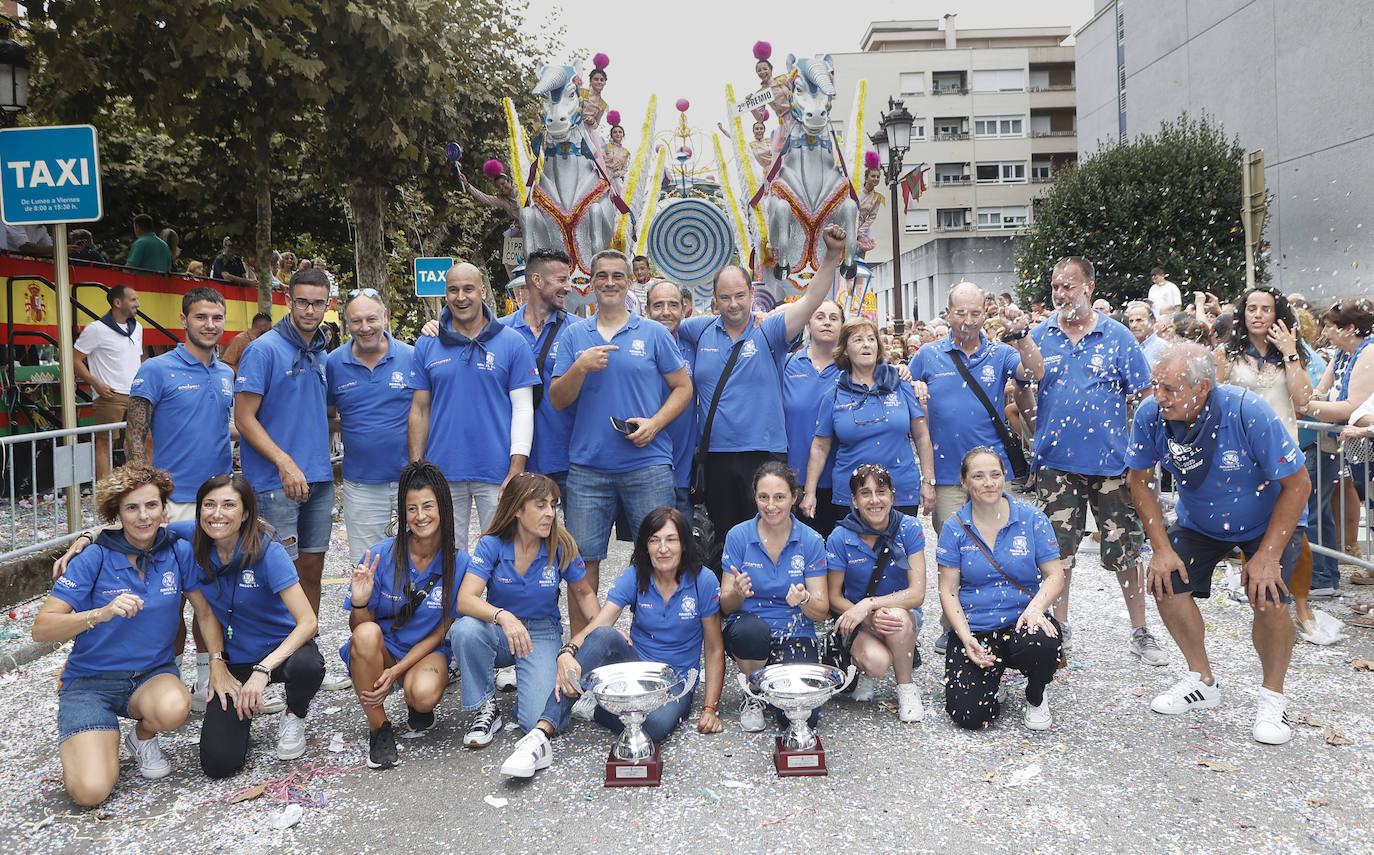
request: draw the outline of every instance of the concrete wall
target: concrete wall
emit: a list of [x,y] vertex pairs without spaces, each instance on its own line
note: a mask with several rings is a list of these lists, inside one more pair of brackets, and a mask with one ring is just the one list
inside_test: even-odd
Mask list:
[[[944,237],[903,253],[901,259],[904,303],[902,317],[910,322],[913,300],[918,304],[918,319],[930,321],[946,306],[948,289],[964,280],[975,282],[989,292],[1014,291],[1018,281],[1015,264],[1019,249],[1019,238],[1013,235],[1000,236]],[[877,298],[879,323],[886,323],[892,314],[891,263],[874,265],[871,286]]]
[[[1374,4],[1313,0],[1119,0],[1124,12],[1127,120],[1128,135],[1154,132],[1162,120],[1207,112],[1248,150],[1263,149],[1266,160],[1266,184],[1272,196],[1265,232],[1274,284],[1288,291],[1302,291],[1312,300],[1368,293],[1373,283],[1374,184],[1366,167],[1374,158],[1374,78],[1369,71],[1374,35]],[[1115,139],[1117,129],[1115,19],[1112,0],[1099,0],[1097,16],[1077,33],[1079,152],[1083,157],[1095,150],[1100,139]]]

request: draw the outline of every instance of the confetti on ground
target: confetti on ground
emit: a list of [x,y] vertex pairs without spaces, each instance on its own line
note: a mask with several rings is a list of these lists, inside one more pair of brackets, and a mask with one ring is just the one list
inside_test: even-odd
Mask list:
[[484,796],[484,802],[494,808],[505,808],[509,803],[509,799],[490,795]]
[[1336,746],[1349,745],[1354,744],[1354,740],[1347,737],[1334,727],[1329,725],[1325,729],[1325,742],[1329,745]]
[[1198,761],[1198,765],[1202,766],[1210,771],[1219,772],[1225,772],[1236,771],[1238,767],[1224,761],[1204,758]]

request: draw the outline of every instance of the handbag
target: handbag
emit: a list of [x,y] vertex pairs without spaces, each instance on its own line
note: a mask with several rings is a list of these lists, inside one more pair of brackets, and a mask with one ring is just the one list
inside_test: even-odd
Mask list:
[[962,351],[955,350],[953,361],[955,367],[983,406],[997,431],[1012,469],[1014,479],[1023,481],[1029,472],[1029,466],[1021,442],[1006,423],[1004,416],[996,410],[983,389],[974,379],[968,368]]
[[[830,628],[824,633],[819,643],[819,660],[821,664],[830,665],[848,673],[852,665],[851,649],[856,633],[843,637],[836,628],[834,619],[840,616],[832,610],[832,619]],[[891,543],[885,543],[875,559],[874,568],[862,599],[872,597],[892,557]]]
[[706,492],[706,477],[705,468],[714,417],[717,411],[725,385],[733,370],[747,336],[742,334],[740,339],[735,343],[728,357],[713,393],[699,443],[694,454],[689,487],[690,502],[695,505],[704,503]]

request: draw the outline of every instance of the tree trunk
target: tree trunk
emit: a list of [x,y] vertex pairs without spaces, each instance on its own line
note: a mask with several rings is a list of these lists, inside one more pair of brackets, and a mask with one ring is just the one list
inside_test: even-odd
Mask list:
[[385,237],[385,201],[387,187],[360,182],[349,184],[349,204],[353,216],[357,288],[373,288],[381,294],[385,303],[391,305],[386,266]]
[[256,203],[256,234],[255,239],[258,277],[258,312],[270,312],[272,303],[272,274],[271,270],[272,238],[272,196],[270,131],[265,122],[260,122],[253,130],[254,170],[254,180]]

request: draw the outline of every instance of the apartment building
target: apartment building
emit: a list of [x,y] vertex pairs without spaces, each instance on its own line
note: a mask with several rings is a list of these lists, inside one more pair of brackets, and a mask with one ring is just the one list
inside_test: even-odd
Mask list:
[[[838,93],[832,116],[842,139],[852,131],[842,125],[851,114],[855,80],[867,80],[865,137],[878,130],[889,96],[900,99],[915,118],[911,148],[904,160],[907,170],[923,163],[929,167],[927,192],[900,216],[904,317],[931,318],[943,307],[948,287],[976,273],[981,284],[1003,290],[1014,284],[1015,237],[1034,219],[1033,202],[1060,169],[1078,159],[1075,59],[1068,26],[958,30],[953,14],[938,20],[879,21],[868,26],[858,52],[833,54]],[[867,254],[882,317],[891,312],[892,227],[886,209],[872,230],[877,246]],[[977,271],[961,269],[959,259],[981,259]],[[959,242],[957,248],[926,245],[945,241]]]

